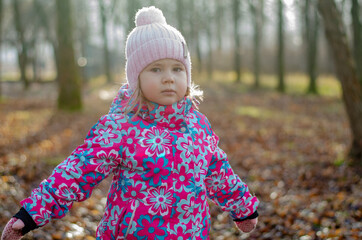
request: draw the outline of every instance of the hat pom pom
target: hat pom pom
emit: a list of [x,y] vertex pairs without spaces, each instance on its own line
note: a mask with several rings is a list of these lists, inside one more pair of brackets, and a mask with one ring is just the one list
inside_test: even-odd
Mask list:
[[166,24],[166,20],[161,10],[153,6],[151,7],[145,7],[141,9],[136,13],[135,22],[137,27],[139,26],[151,24],[155,23]]

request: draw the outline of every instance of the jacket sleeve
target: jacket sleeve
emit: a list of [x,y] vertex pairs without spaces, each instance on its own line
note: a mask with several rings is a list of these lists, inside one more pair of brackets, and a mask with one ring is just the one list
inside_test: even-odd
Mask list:
[[215,149],[209,166],[205,181],[208,197],[225,211],[229,212],[231,216],[234,220],[241,220],[247,218],[255,213],[259,202],[257,198],[251,194],[248,187],[233,171],[228,161],[226,153],[218,146],[219,138],[212,132],[212,137],[214,144],[213,150]]
[[73,151],[71,155],[56,167],[48,179],[42,181],[39,187],[33,190],[30,197],[25,199],[21,203],[22,207],[29,213],[38,227],[43,226],[49,222],[53,218],[58,219],[64,217],[71,207],[74,201],[83,201],[90,197],[93,189],[115,169],[120,162],[121,156],[121,148],[122,138],[121,133],[114,118],[109,115],[105,115],[90,130],[83,144],[79,146]]

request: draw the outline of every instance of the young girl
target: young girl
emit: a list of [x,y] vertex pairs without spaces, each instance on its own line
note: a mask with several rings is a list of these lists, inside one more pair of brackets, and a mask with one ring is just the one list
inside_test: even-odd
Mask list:
[[2,235],[2,239],[18,239],[29,231],[49,223],[51,219],[63,218],[75,201],[83,201],[90,197],[94,187],[109,175],[113,173],[113,180],[109,192],[104,215],[97,229],[97,239],[208,239],[210,227],[210,214],[207,198],[211,199],[225,211],[229,212],[238,227],[245,232],[251,231],[257,223],[257,198],[251,195],[246,184],[234,173],[229,164],[225,153],[218,146],[219,139],[212,130],[210,124],[205,116],[196,110],[196,97],[201,95],[193,86],[191,79],[191,61],[185,40],[179,31],[167,24],[162,12],[154,7],[140,9],[136,15],[136,26],[129,35],[126,44],[126,74],[128,83],[121,88],[111,107],[109,114],[104,116],[92,127],[85,140],[84,144],[75,149],[69,157],[55,168],[51,176],[32,192],[31,196],[21,202],[22,208],[7,224]]

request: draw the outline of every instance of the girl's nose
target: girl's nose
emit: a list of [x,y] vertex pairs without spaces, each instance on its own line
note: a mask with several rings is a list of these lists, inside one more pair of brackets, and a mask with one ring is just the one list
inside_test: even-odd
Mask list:
[[163,77],[162,82],[165,83],[173,83],[174,81],[174,76],[172,72],[170,71],[165,71],[163,75]]

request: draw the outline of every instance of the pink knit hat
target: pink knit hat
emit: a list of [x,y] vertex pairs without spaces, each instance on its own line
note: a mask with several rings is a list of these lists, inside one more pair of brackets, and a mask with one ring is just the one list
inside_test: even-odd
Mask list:
[[152,6],[153,7],[145,7],[141,9],[136,13],[135,22],[136,26],[128,36],[126,44],[126,74],[127,80],[131,89],[135,90],[138,82],[138,77],[141,71],[151,63],[157,60],[168,58],[177,60],[184,64],[187,74],[188,86],[191,86],[191,61],[185,39],[179,31],[166,23],[166,20],[161,10]]

